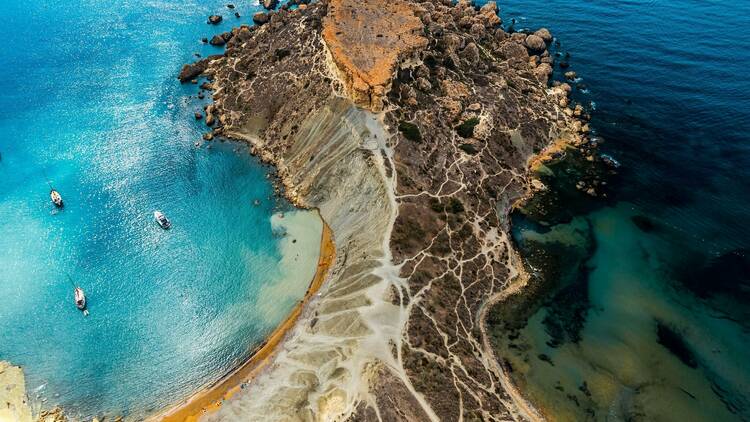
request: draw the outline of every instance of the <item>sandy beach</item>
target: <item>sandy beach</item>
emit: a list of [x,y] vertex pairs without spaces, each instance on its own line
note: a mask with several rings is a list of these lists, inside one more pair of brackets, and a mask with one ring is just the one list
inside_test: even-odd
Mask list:
[[278,347],[288,333],[295,325],[304,307],[320,288],[326,278],[335,258],[335,245],[333,239],[333,234],[329,226],[323,220],[323,227],[321,236],[320,253],[316,271],[305,295],[294,308],[286,318],[266,340],[256,350],[248,360],[211,386],[197,393],[184,402],[165,412],[150,418],[152,420],[160,420],[166,422],[189,421],[196,421],[204,414],[216,410],[221,407],[223,401],[229,398],[241,389],[242,385],[257,376],[271,361]]

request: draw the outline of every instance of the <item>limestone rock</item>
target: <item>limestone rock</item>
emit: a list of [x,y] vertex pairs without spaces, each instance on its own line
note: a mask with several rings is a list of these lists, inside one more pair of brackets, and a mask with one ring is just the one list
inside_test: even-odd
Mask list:
[[534,73],[541,82],[545,84],[548,82],[550,76],[553,72],[551,65],[547,63],[542,63],[534,69]]
[[546,43],[550,43],[551,42],[553,38],[549,30],[545,28],[542,28],[538,30],[533,34],[540,38]]
[[528,35],[525,39],[525,44],[528,49],[532,52],[539,53],[543,52],[546,48],[546,44],[544,40],[540,37],[536,35],[532,34],[533,35]]
[[262,4],[265,9],[270,10],[276,8],[276,7],[278,4],[278,0],[262,0]]
[[268,14],[263,12],[259,12],[254,14],[252,19],[255,24],[257,25],[261,25],[265,24],[269,22],[270,18]]
[[400,56],[419,48],[426,46],[427,41],[421,34],[423,27],[422,21],[416,16],[416,6],[403,0],[392,0],[385,2],[362,2],[355,0],[329,0],[328,11],[323,24],[323,38],[329,50],[350,95],[357,105],[379,111],[382,107],[385,88],[389,83]]

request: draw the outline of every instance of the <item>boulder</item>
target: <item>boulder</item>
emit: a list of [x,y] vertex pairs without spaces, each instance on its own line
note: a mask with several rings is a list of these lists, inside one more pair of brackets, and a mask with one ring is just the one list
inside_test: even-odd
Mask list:
[[540,37],[532,34],[533,35],[528,35],[525,39],[524,43],[531,52],[540,53],[546,50],[546,44],[544,40]]
[[534,69],[534,74],[541,82],[545,84],[548,82],[549,78],[553,71],[552,67],[546,63],[542,63]]
[[230,9],[234,9],[235,7],[235,5],[230,3],[231,4],[227,4],[226,7]]
[[500,25],[502,22],[501,18],[498,15],[498,9],[495,1],[490,1],[483,5],[480,9],[480,16],[484,19],[486,26],[494,27]]
[[502,56],[507,59],[515,58],[517,59],[528,60],[528,52],[526,48],[519,44],[511,42],[508,42],[503,44],[499,51]]
[[572,81],[576,79],[577,77],[577,76],[576,72],[572,71],[567,71],[569,72],[565,72],[565,78],[568,80]]
[[470,28],[470,33],[474,35],[479,35],[483,34],[485,30],[485,26],[483,24],[479,23],[473,23]]
[[470,42],[463,50],[460,55],[460,56],[466,60],[470,63],[474,64],[480,61],[480,57],[479,50],[477,46],[474,42]]
[[199,61],[192,64],[184,64],[178,76],[181,83],[185,83],[190,81],[202,74],[206,69],[208,65],[208,61],[205,59]]
[[275,8],[278,4],[278,0],[262,0],[262,4],[265,9],[270,10]]
[[524,44],[527,36],[525,34],[516,32],[511,34],[511,40],[520,44]]
[[215,25],[220,23],[223,19],[221,15],[212,15],[208,17],[208,23],[211,24]]
[[227,43],[223,36],[220,34],[217,35],[214,35],[211,39],[209,43],[212,45],[217,46],[221,46]]
[[553,38],[549,30],[545,28],[542,28],[537,31],[533,34],[540,38],[546,43],[550,43],[551,42]]
[[432,84],[426,78],[422,77],[421,77],[417,79],[417,87],[422,91],[426,92],[431,90],[432,88]]
[[203,116],[200,112],[196,112],[195,111],[194,116],[196,120],[200,120],[204,117]]
[[224,33],[216,35],[211,39],[209,43],[212,45],[216,46],[220,46],[226,44],[233,37],[233,33],[231,32],[224,32]]
[[265,24],[269,22],[270,18],[268,14],[263,12],[259,12],[255,14],[254,14],[252,20],[253,18],[253,22],[257,25],[261,25]]

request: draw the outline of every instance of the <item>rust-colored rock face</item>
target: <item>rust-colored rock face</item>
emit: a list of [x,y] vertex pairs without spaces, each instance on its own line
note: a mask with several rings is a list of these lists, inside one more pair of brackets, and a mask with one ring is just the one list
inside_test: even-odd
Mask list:
[[378,111],[383,108],[383,100],[399,57],[418,48],[426,46],[427,40],[420,33],[423,29],[423,24],[415,14],[418,10],[415,5],[401,0],[382,1],[378,0],[330,0],[328,8],[328,12],[324,20],[322,33],[323,39],[331,54],[333,60],[347,86],[348,94],[358,106]]

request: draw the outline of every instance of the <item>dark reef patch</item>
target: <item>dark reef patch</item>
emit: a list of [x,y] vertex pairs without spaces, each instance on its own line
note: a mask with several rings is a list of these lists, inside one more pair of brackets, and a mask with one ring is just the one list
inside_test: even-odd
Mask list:
[[644,233],[651,233],[657,230],[657,225],[653,220],[648,217],[641,215],[636,215],[631,217],[631,221]]
[[718,294],[723,294],[733,296],[746,303],[750,303],[750,255],[746,249],[736,249],[713,258],[708,258],[701,268],[687,272],[680,278],[683,284],[700,298],[709,298]]
[[664,323],[658,320],[656,321],[657,333],[657,342],[663,346],[687,366],[691,368],[697,368],[698,364],[693,353],[678,331],[670,327]]

